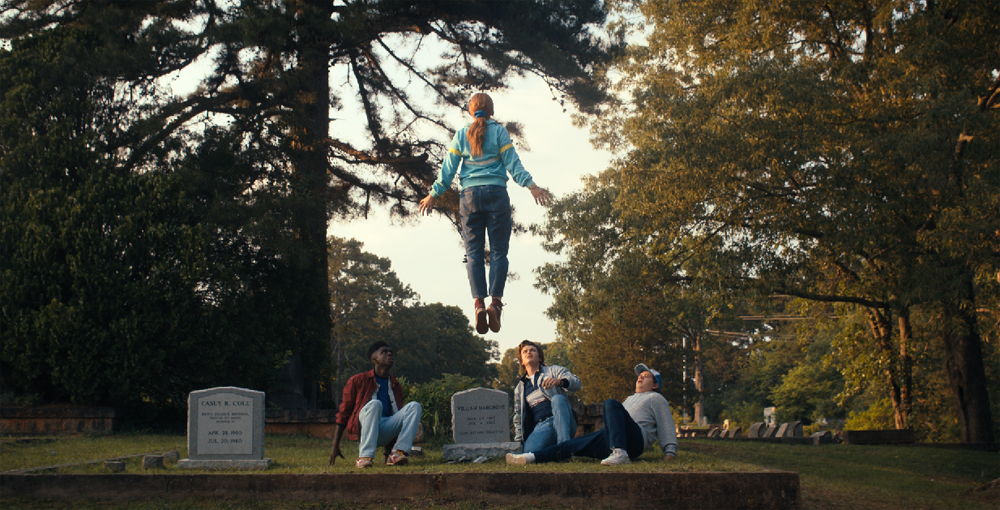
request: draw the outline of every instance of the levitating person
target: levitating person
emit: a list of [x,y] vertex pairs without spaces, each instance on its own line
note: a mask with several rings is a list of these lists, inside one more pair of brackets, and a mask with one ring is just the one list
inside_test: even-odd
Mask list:
[[[492,119],[494,112],[493,100],[487,94],[477,93],[469,101],[468,112],[473,118],[472,122],[456,132],[448,147],[439,175],[429,195],[419,203],[419,213],[428,214],[433,210],[435,200],[449,189],[454,177],[458,172],[460,187],[460,220],[466,251],[467,272],[474,302],[476,329],[478,333],[499,332],[501,325],[502,299],[508,270],[507,257],[512,226],[510,202],[506,187],[508,175],[519,185],[529,189],[536,203],[545,206],[551,201],[548,191],[536,185],[531,176],[524,168],[514,148],[508,131],[499,123]],[[489,238],[490,259],[488,280],[485,268],[485,250],[487,234]],[[487,297],[492,298],[489,305],[484,304]]]

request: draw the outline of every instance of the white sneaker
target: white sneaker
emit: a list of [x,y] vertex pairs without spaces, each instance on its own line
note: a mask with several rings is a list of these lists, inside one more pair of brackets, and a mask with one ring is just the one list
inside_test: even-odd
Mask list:
[[535,456],[531,453],[516,454],[510,453],[506,453],[506,460],[507,464],[517,465],[521,465],[532,464],[535,460]]
[[600,462],[603,465],[618,465],[629,464],[630,460],[628,455],[624,449],[614,448],[610,456]]

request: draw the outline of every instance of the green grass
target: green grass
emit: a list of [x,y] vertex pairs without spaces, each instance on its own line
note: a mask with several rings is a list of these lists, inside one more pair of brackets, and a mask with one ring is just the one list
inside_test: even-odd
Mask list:
[[[412,459],[411,465],[401,468],[377,467],[366,472],[579,472],[612,471],[639,472],[736,471],[784,470],[800,473],[803,508],[813,510],[854,509],[996,509],[1000,500],[998,492],[973,492],[975,488],[1000,477],[1000,453],[909,446],[801,445],[682,438],[680,456],[672,463],[663,463],[655,451],[648,452],[630,465],[607,468],[592,459],[575,459],[569,462],[539,465],[507,466],[501,458],[481,464],[461,463],[449,464],[442,461],[440,445],[423,445],[426,454]],[[67,437],[3,438],[0,444],[0,471],[46,466],[63,465],[51,472],[63,474],[106,473],[100,460],[136,454],[177,450],[182,458],[187,458],[186,439],[183,435],[117,434]],[[356,473],[357,442],[344,442],[346,459],[338,459],[335,466],[328,467],[330,441],[307,436],[267,436],[264,456],[272,459],[272,469],[248,473],[278,474]],[[317,509],[348,508],[329,503],[285,502],[238,502],[189,500],[145,503],[23,501],[0,497],[0,508],[50,509],[89,508],[107,510],[156,508],[214,510],[230,508]],[[126,458],[126,473],[189,474],[209,471],[181,469],[170,463],[162,470],[146,471],[141,468],[141,457]],[[396,508],[481,508],[478,504],[459,502],[411,501]],[[376,504],[369,508],[383,508]]]

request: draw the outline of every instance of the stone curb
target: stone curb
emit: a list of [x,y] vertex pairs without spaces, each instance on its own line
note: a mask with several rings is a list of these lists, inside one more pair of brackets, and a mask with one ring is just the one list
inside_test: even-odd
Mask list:
[[358,502],[389,501],[419,498],[474,501],[495,504],[538,506],[545,505],[634,509],[649,508],[696,509],[798,509],[802,506],[798,473],[779,471],[760,472],[606,473],[551,473],[526,471],[521,473],[461,473],[268,475],[226,474],[171,475],[101,474],[61,475],[0,475],[0,491],[6,497],[60,500],[103,499],[126,500],[169,500],[196,497],[236,499]]

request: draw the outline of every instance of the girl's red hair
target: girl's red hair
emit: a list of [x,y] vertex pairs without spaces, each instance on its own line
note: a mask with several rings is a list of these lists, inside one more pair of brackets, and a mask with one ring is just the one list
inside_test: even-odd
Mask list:
[[[469,113],[475,118],[467,133],[467,137],[469,142],[472,155],[477,157],[482,155],[482,148],[487,126],[487,121],[494,115],[494,108],[492,99],[486,93],[477,93],[471,98],[468,108]],[[476,114],[482,112],[479,116]]]

